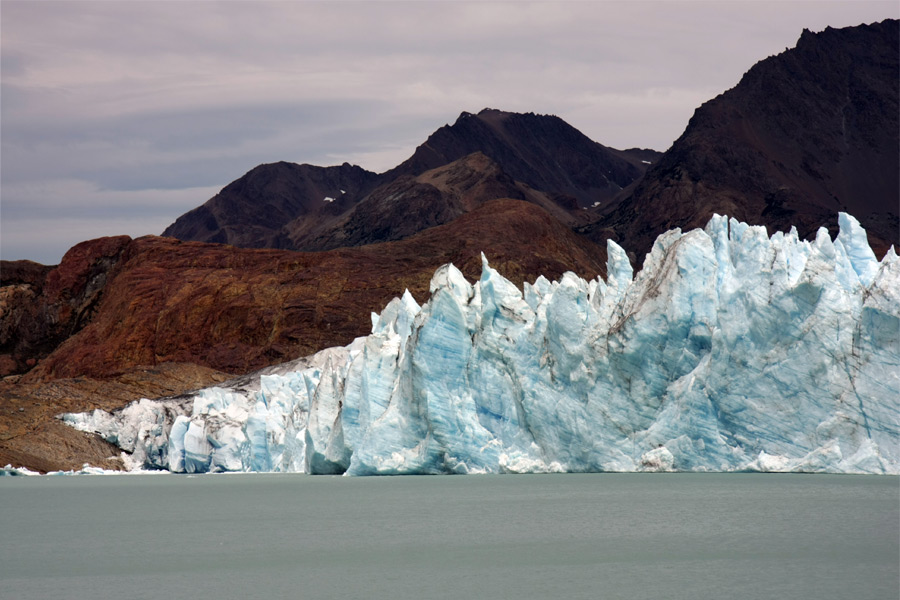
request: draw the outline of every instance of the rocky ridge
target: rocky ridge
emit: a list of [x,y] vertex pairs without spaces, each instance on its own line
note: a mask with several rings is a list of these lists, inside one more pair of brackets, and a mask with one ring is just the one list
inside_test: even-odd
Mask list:
[[[538,203],[567,224],[586,221],[578,209],[607,201],[640,178],[647,167],[647,157],[659,156],[653,150],[614,150],[593,141],[557,116],[512,113],[487,108],[476,114],[463,112],[454,124],[441,127],[404,162],[383,174],[376,174],[348,164],[337,167],[321,167],[281,162],[257,166],[202,205],[180,217],[162,233],[182,240],[223,243],[250,248],[273,248],[312,251],[401,239],[435,225],[445,223],[473,207],[471,200],[510,197]],[[435,171],[468,171],[464,176],[440,177]],[[370,223],[370,215],[376,215],[376,223]],[[397,206],[400,201],[408,212]]]
[[813,33],[805,29],[796,47],[757,63],[744,76],[737,86],[697,108],[685,131],[624,199],[614,206],[597,211],[595,223],[580,230],[599,242],[611,237],[633,249],[638,262],[660,233],[676,227],[686,230],[703,226],[714,213],[727,214],[749,223],[766,225],[771,233],[797,227],[801,238],[812,239],[819,227],[826,226],[833,235],[837,232],[836,214],[841,210],[858,217],[879,257],[900,240],[898,201],[900,197],[900,92],[900,23],[894,19],[879,23]]

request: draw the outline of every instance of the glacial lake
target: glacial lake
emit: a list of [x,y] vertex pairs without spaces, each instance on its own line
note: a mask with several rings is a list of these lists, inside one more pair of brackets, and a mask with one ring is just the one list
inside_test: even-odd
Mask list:
[[0,478],[0,599],[227,599],[231,598],[370,599],[735,599],[896,600],[900,595],[900,478],[875,476],[740,474],[632,474],[398,477],[360,478],[267,474],[232,475],[143,475]]

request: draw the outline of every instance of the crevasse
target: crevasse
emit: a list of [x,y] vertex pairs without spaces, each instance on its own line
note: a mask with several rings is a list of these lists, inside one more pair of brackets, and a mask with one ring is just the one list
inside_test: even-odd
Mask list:
[[119,444],[132,468],[155,468],[181,472],[228,471],[283,471],[356,475],[584,471],[778,471],[900,473],[900,269],[894,248],[878,263],[857,220],[841,213],[839,235],[833,242],[823,228],[813,242],[800,241],[795,230],[767,237],[766,230],[715,215],[704,230],[673,230],[659,237],[636,277],[623,249],[608,241],[608,278],[586,281],[568,272],[556,283],[541,277],[521,291],[484,262],[481,279],[472,286],[452,264],[439,268],[432,279],[430,300],[420,307],[408,292],[372,316],[372,333],[350,343],[179,399],[140,400],[111,415],[101,411],[61,416],[68,423]]

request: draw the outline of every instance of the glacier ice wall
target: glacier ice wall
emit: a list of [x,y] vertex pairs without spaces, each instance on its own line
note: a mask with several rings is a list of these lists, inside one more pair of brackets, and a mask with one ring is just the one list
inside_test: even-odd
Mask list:
[[372,333],[342,348],[332,348],[228,387],[210,387],[181,402],[141,400],[114,414],[100,412],[63,415],[65,421],[83,430],[98,432],[127,451],[132,465],[181,472],[226,471],[288,471],[312,473],[397,474],[658,470],[709,471],[743,470],[878,473],[900,473],[900,266],[893,247],[879,264],[855,218],[840,214],[840,234],[833,242],[823,228],[813,242],[800,241],[795,231],[768,237],[765,230],[715,215],[704,230],[671,231],[659,237],[636,277],[624,251],[610,240],[607,280],[585,281],[569,272],[552,284],[542,277],[521,291],[484,262],[481,279],[472,286],[452,264],[441,267],[432,278],[430,300],[421,308],[408,292],[373,317]]

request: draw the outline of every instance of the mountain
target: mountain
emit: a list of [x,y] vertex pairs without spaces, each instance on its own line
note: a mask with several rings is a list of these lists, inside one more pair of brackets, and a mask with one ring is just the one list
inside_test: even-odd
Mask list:
[[242,247],[317,250],[401,239],[433,225],[445,223],[485,200],[508,197],[536,202],[566,223],[585,222],[578,209],[608,200],[641,177],[650,159],[659,155],[651,150],[614,150],[594,142],[556,116],[549,115],[521,114],[485,109],[476,115],[463,112],[454,124],[441,127],[422,144],[407,161],[380,175],[346,164],[336,168],[282,163],[259,165],[202,205],[183,215],[162,233],[182,240],[226,243]]
[[793,224],[802,238],[810,238],[824,224],[833,234],[838,228],[833,216],[839,211],[850,212],[861,220],[879,256],[900,239],[898,204],[900,200],[900,131],[898,97],[900,42],[898,20],[891,21],[814,33],[804,30],[795,48],[759,62],[746,73],[737,86],[697,108],[684,133],[654,165],[626,198],[606,210],[597,211],[596,223],[580,230],[600,242],[610,235],[635,249],[637,260],[647,252],[658,234],[675,227],[689,229],[703,225],[714,213],[730,215],[750,223],[766,225],[770,231],[787,231]]
[[346,163],[335,167],[321,167],[282,162],[258,166],[227,186],[215,196],[202,205],[181,216],[163,232],[163,236],[184,240],[223,243],[246,248],[287,248],[291,244],[283,237],[282,226],[296,218],[324,209],[325,213],[339,213],[358,201],[374,188],[380,179],[376,174]]
[[704,229],[662,234],[636,277],[624,250],[610,241],[606,280],[586,281],[570,273],[553,283],[543,278],[520,289],[483,261],[481,276],[473,287],[452,264],[439,268],[431,280],[429,301],[422,307],[408,294],[391,301],[373,320],[372,333],[343,348],[332,348],[251,377],[168,402],[142,400],[112,414],[101,411],[64,415],[64,421],[120,444],[133,468],[164,468],[176,472],[237,471],[286,471],[353,475],[528,472],[679,471],[786,471],[900,474],[900,260],[892,249],[879,264],[858,222],[842,212],[838,237],[833,241],[823,229],[813,243],[724,218],[715,216]]
[[558,117],[552,115],[520,114],[487,108],[476,114],[463,112],[454,124],[441,127],[416,149],[412,157],[385,174],[389,179],[399,175],[416,175],[459,159],[475,152],[481,152],[493,160],[512,178],[540,191],[576,198],[579,206],[584,207],[609,200],[640,177],[646,168],[647,151],[635,150],[620,151],[606,147],[592,140]]
[[391,183],[381,186],[341,215],[329,218],[320,214],[310,218],[299,218],[285,227],[293,247],[305,250],[322,250],[404,239],[426,229],[449,222],[491,200],[505,198],[524,200],[540,206],[562,223],[568,225],[587,222],[584,211],[578,211],[573,199],[566,207],[559,197],[553,197],[512,179],[498,164],[481,152],[476,152],[449,163],[424,172],[418,176],[402,175],[395,178]]
[[199,208],[180,217],[164,234],[186,240],[225,242],[239,246],[319,250],[402,239],[428,227],[449,222],[479,202],[494,197],[511,197],[538,203],[563,222],[601,245],[610,237],[633,249],[632,261],[639,262],[659,234],[674,227],[686,229],[702,226],[714,213],[725,214],[781,232],[795,225],[801,237],[809,239],[823,225],[836,232],[835,214],[841,210],[859,216],[879,256],[900,239],[900,125],[898,20],[888,20],[875,24],[802,33],[796,47],[756,63],[734,88],[698,107],[683,134],[663,156],[650,150],[615,150],[594,142],[556,116],[485,109],[476,114],[463,112],[455,122],[437,129],[405,162],[379,175],[348,165],[327,168],[281,163],[257,167]]

